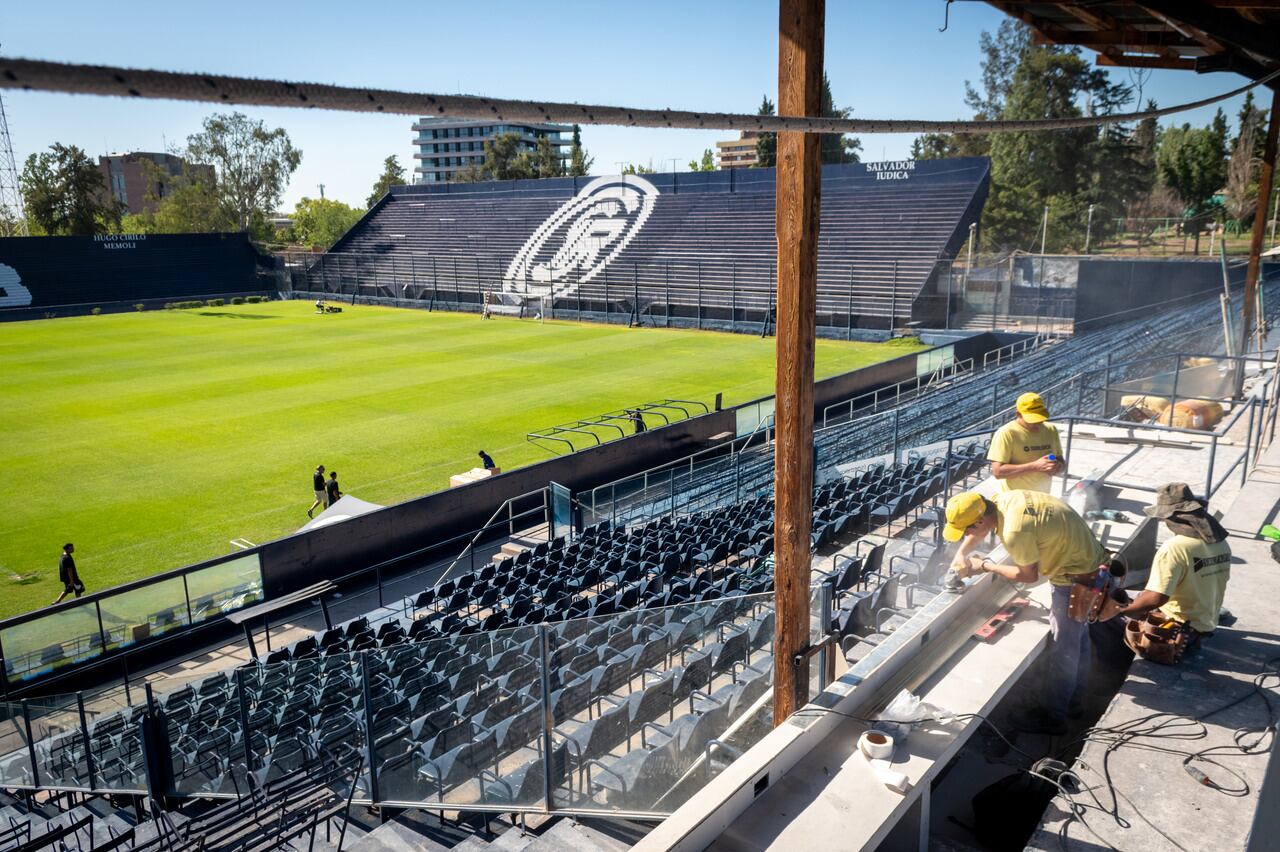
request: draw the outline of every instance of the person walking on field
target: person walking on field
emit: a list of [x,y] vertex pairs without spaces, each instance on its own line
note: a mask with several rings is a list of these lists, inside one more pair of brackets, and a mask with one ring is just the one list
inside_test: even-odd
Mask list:
[[64,544],[59,562],[59,579],[63,584],[64,588],[61,594],[50,605],[55,605],[63,601],[68,594],[74,594],[78,599],[83,593],[85,588],[78,575],[74,559],[72,555],[74,551],[74,545],[68,542]]
[[1028,392],[1019,396],[1016,402],[1016,419],[997,430],[992,439],[987,457],[991,464],[992,475],[998,480],[1002,492],[1021,490],[1051,493],[1052,476],[1061,472],[1064,464],[1062,449],[1057,428],[1048,422],[1049,413],[1043,400],[1038,393]]
[[326,504],[326,508],[333,506],[338,501],[342,494],[339,488],[336,471],[330,472],[330,477],[325,486],[325,491],[327,500]]
[[313,474],[313,488],[314,502],[307,511],[308,517],[312,519],[314,510],[318,507],[326,507],[327,503],[326,498],[325,469],[324,465],[318,465]]

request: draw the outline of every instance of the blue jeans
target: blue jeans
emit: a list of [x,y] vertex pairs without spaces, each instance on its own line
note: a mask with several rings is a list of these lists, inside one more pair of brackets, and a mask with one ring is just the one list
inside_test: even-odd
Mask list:
[[1071,587],[1054,585],[1052,589],[1050,624],[1052,638],[1042,697],[1043,709],[1054,716],[1065,717],[1071,704],[1083,701],[1091,664],[1091,650],[1089,625],[1071,619],[1068,614]]

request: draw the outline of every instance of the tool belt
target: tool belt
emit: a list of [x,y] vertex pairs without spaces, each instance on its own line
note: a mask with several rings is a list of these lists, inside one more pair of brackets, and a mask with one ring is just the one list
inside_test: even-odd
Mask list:
[[[1120,594],[1125,571],[1123,564],[1111,557],[1098,570],[1085,574],[1072,576],[1073,582],[1068,607],[1068,616],[1075,621],[1088,624],[1096,621],[1106,600],[1110,597]],[[1104,568],[1108,570],[1102,583],[1098,582],[1100,571]]]
[[1185,652],[1198,638],[1198,631],[1186,624],[1174,621],[1156,610],[1143,618],[1130,619],[1125,625],[1124,636],[1125,644],[1141,658],[1165,665],[1172,665],[1178,662]]

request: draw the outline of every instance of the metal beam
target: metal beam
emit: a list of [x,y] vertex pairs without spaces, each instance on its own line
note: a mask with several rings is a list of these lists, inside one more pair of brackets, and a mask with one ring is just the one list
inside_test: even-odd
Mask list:
[[[816,277],[820,200],[820,136],[791,131],[778,133],[776,163],[777,313],[776,325],[775,580],[774,725],[779,725],[808,699],[808,667],[795,662],[808,643],[810,610],[809,595],[813,470],[813,396],[816,308]],[[801,116],[819,115],[823,60],[825,0],[779,0],[778,110],[783,114]]]
[[1259,189],[1251,238],[1242,309],[1243,344],[1239,354],[1247,353],[1254,320],[1257,287],[1260,270],[1260,258],[1274,179],[1277,150],[1277,138],[1280,127],[1280,89],[1275,89],[1273,95],[1259,179]]

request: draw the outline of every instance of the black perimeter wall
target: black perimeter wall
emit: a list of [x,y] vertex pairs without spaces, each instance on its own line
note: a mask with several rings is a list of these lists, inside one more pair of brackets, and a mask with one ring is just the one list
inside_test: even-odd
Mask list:
[[[0,287],[6,288],[7,296],[0,294],[0,317],[27,318],[53,308],[90,307],[107,304],[181,299],[275,290],[271,277],[263,275],[273,269],[274,260],[257,252],[244,233],[216,233],[0,238],[0,263],[10,269],[0,268]],[[13,280],[30,293],[29,305]]]
[[[1221,291],[1223,286],[1222,266],[1220,260],[1208,258],[1152,258],[1080,259],[1075,312],[1076,331],[1085,331],[1114,322],[1133,318],[1134,312]],[[1243,263],[1234,263],[1227,269],[1232,287],[1243,286],[1246,268]],[[1263,280],[1270,280],[1280,274],[1280,263],[1264,261],[1260,273]]]

